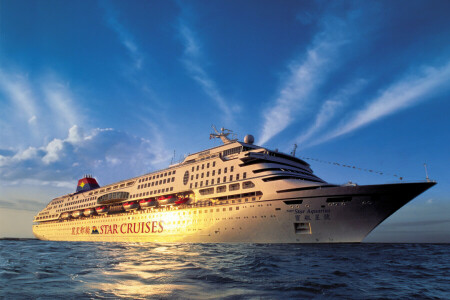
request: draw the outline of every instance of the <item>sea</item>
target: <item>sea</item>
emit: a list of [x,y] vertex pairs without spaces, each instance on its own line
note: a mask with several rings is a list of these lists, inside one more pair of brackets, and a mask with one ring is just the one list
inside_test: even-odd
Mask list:
[[450,299],[450,244],[373,244],[369,243],[353,244],[186,244],[121,243],[52,242],[31,240],[0,240],[0,299]]

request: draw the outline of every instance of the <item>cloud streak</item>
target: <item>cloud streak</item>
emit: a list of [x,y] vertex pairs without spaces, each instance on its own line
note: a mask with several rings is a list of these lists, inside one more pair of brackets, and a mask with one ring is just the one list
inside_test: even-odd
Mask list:
[[341,125],[336,129],[318,141],[317,143],[321,143],[356,130],[387,116],[408,108],[426,100],[430,99],[438,93],[442,93],[446,90],[450,88],[448,84],[450,81],[450,62],[439,68],[433,67],[425,67],[414,75],[407,76],[383,90],[378,97],[372,100],[362,109],[354,113]]
[[190,75],[199,85],[207,96],[215,102],[224,115],[224,120],[231,123],[233,120],[233,114],[239,111],[239,107],[234,105],[230,105],[229,101],[222,95],[214,80],[211,78],[202,65],[202,56],[198,42],[193,31],[181,20],[178,30],[183,42],[184,50],[184,54],[183,63]]
[[295,120],[303,118],[298,114],[300,110],[307,111],[306,106],[313,100],[314,96],[318,89],[326,80],[329,73],[335,69],[339,63],[337,59],[339,53],[342,47],[350,42],[350,31],[348,24],[348,20],[344,20],[333,18],[324,18],[322,31],[317,34],[301,59],[290,62],[289,73],[280,90],[273,106],[267,109],[264,115],[264,122],[261,137],[259,144],[263,145],[276,135],[285,129]]
[[108,25],[118,36],[120,42],[127,50],[130,56],[133,61],[133,67],[138,70],[142,68],[144,57],[142,53],[137,45],[133,36],[118,20],[118,13],[106,2],[102,2],[104,8],[106,13],[105,17]]
[[[75,124],[83,122],[83,118],[79,113],[79,109],[80,105],[76,105],[77,99],[72,95],[69,84],[65,83],[57,76],[51,73],[34,80],[30,79],[24,72],[0,70],[0,94],[4,95],[3,101],[0,102],[1,110],[2,128],[4,128],[0,134],[0,146],[5,147],[9,146],[12,147],[23,146],[24,142],[29,143],[25,146],[32,144],[40,144],[47,134],[65,134],[66,130]],[[20,136],[16,134],[20,131]]]
[[[298,143],[302,143],[306,142],[317,135],[317,133],[327,126],[330,121],[336,116],[349,101],[352,96],[360,92],[363,87],[367,85],[367,81],[363,79],[358,79],[353,81],[341,90],[337,92],[337,94],[324,102],[318,112],[312,125],[301,135],[297,137],[296,142]],[[308,146],[308,144],[302,145],[302,149]]]

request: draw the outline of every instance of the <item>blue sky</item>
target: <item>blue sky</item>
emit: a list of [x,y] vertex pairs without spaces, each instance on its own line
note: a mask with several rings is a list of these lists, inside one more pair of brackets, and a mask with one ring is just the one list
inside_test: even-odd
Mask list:
[[[298,144],[297,156],[317,159],[308,161],[317,175],[332,183],[344,183],[350,180],[362,184],[422,180],[426,177],[422,163],[427,163],[429,174],[438,184],[392,216],[369,236],[368,241],[450,241],[449,171],[450,111],[450,1],[341,1],[337,3],[322,1],[65,1],[6,1],[0,3],[0,192],[0,236],[31,236],[31,217],[55,196],[74,191],[77,179],[85,173],[92,173],[102,185],[164,167],[170,163],[174,152],[177,160],[183,156],[219,144],[208,139],[212,124],[234,130],[241,138],[248,133],[254,134],[257,144],[289,153]],[[359,167],[354,169],[331,165],[327,161]]]

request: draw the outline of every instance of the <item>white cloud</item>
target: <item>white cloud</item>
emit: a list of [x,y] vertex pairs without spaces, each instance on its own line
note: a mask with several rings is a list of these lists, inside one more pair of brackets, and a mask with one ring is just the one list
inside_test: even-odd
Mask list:
[[105,181],[111,181],[138,175],[150,171],[161,163],[170,160],[170,153],[163,149],[164,142],[158,134],[151,140],[141,138],[109,128],[105,129],[98,128],[90,131],[88,134],[84,134],[82,129],[75,125],[70,130],[66,139],[55,139],[40,148],[30,147],[21,151],[17,151],[14,155],[0,156],[0,182],[10,182],[30,180],[46,182],[68,182],[83,174],[88,173],[96,174]]
[[215,82],[211,78],[202,65],[202,56],[198,41],[197,41],[193,32],[185,23],[181,22],[179,26],[179,32],[182,38],[184,46],[184,57],[183,62],[190,75],[200,86],[208,97],[212,99],[223,113],[225,121],[232,122],[234,113],[240,112],[240,107],[234,104],[230,104],[229,100],[225,99],[219,90]]
[[274,104],[265,110],[264,117],[264,122],[261,137],[259,144],[263,145],[269,140],[290,125],[295,120],[303,118],[299,111],[307,111],[307,105],[313,100],[315,92],[326,80],[329,73],[344,59],[338,55],[342,47],[348,43],[351,30],[349,25],[346,21],[332,18],[323,20],[324,28],[320,33],[316,35],[311,45],[310,45],[301,59],[291,62],[289,68],[289,74],[282,85]]
[[417,104],[422,101],[427,100],[449,88],[450,76],[450,62],[440,68],[428,67],[423,68],[414,75],[406,76],[397,82],[384,89],[378,97],[372,100],[362,109],[351,115],[346,122],[345,122],[335,130],[318,141],[323,142],[342,135],[351,132],[387,116]]
[[62,140],[58,139],[53,139],[45,148],[46,153],[45,155],[42,159],[43,162],[48,165],[48,164],[61,160],[61,155],[63,155],[64,142]]

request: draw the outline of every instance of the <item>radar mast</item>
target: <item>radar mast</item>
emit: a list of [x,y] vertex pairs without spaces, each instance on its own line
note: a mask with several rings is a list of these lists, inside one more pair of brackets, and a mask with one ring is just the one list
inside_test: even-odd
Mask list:
[[[212,127],[215,133],[211,133],[210,135],[210,139],[216,138],[220,138],[224,144],[227,144],[237,141],[236,135],[232,130],[226,129],[222,127],[220,132],[218,131],[214,125],[212,125]],[[233,139],[229,139],[228,137],[231,133],[232,135]]]

